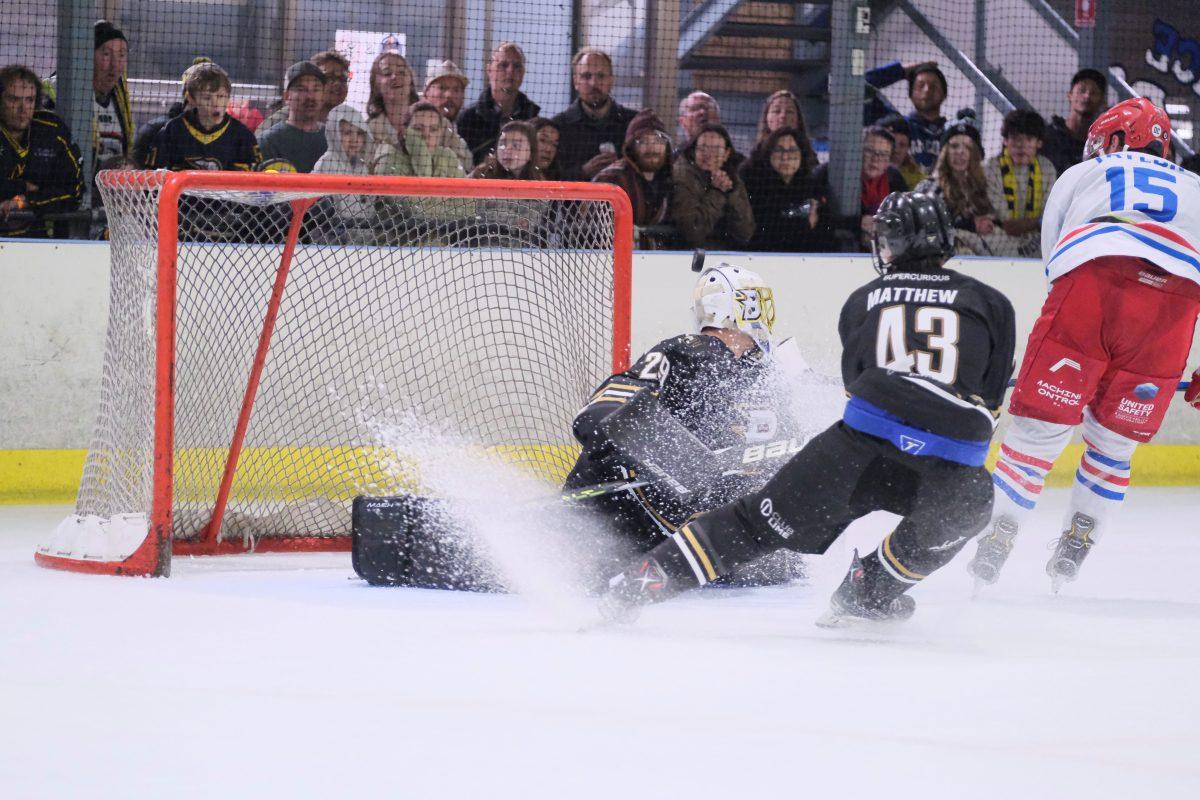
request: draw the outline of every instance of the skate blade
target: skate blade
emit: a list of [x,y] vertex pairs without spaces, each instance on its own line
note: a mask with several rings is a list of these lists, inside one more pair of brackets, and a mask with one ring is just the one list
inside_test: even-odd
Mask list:
[[1057,596],[1064,585],[1070,582],[1070,580],[1067,576],[1061,574],[1051,575],[1051,594]]
[[857,630],[862,631],[884,631],[896,628],[898,624],[906,620],[889,618],[881,619],[867,618],[830,610],[815,621],[816,626],[825,629]]
[[985,588],[991,585],[990,583],[980,578],[975,578],[973,584],[971,595],[971,600],[976,600],[980,598],[984,592]]

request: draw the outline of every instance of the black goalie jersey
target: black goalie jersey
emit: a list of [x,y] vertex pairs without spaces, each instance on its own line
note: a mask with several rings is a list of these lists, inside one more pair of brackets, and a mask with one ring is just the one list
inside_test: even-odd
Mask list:
[[[613,481],[647,478],[636,474],[630,459],[604,433],[604,421],[643,392],[654,393],[656,404],[696,437],[708,450],[740,453],[747,443],[785,441],[791,426],[778,396],[770,370],[757,349],[739,358],[718,338],[703,333],[669,338],[648,351],[629,369],[604,381],[574,421],[574,434],[585,448],[563,487],[568,490]],[[650,547],[697,511],[731,499],[767,480],[765,475],[747,486],[744,475],[707,486],[705,490],[685,497],[663,481],[589,501],[612,518],[618,529],[629,535],[639,547]],[[671,448],[670,441],[655,444]]]

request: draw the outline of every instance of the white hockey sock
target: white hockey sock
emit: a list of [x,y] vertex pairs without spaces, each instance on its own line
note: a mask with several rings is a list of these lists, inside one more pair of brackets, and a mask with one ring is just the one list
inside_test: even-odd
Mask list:
[[1042,421],[1026,417],[1014,416],[1002,442],[998,460],[992,476],[995,489],[995,501],[993,517],[1008,516],[1019,524],[1035,506],[1042,491],[1047,473],[1070,439],[1073,426]]
[[1139,442],[1104,428],[1085,408],[1083,428],[1085,450],[1075,476],[1070,507],[1064,521],[1063,530],[1068,529],[1074,513],[1083,512],[1096,522],[1091,538],[1098,541],[1106,523],[1111,521],[1124,499],[1129,483],[1131,458]]

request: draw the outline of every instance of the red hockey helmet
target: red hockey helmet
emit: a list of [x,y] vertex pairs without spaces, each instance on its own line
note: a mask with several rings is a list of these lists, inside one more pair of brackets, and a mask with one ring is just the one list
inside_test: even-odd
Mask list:
[[[1133,98],[1121,102],[1099,116],[1090,128],[1083,153],[1084,159],[1125,149],[1146,150],[1163,157],[1169,155],[1171,131],[1169,118],[1165,111],[1145,98]],[[1161,149],[1161,153],[1153,146],[1156,142]]]

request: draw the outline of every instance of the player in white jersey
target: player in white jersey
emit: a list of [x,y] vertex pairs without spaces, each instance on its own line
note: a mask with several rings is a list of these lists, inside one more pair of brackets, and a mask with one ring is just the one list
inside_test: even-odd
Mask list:
[[[1036,504],[1048,472],[1068,442],[1076,425],[1082,423],[1085,450],[1075,476],[1071,502],[1057,546],[1046,568],[1055,589],[1076,577],[1081,563],[1119,509],[1129,483],[1131,457],[1138,443],[1149,441],[1158,430],[1185,367],[1200,306],[1200,178],[1166,160],[1170,143],[1170,118],[1147,99],[1124,100],[1099,117],[1090,129],[1083,162],[1068,169],[1055,183],[1043,214],[1042,249],[1050,291],[1029,339],[1009,408],[1012,418],[993,476],[995,499],[992,522],[979,537],[977,554],[967,566],[979,585],[994,583],[1025,517]],[[1184,399],[1200,409],[1200,373],[1198,369]]]

